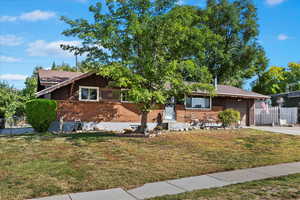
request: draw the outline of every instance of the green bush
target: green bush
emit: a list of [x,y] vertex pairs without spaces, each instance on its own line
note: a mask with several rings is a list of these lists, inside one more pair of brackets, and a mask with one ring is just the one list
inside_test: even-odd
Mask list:
[[27,118],[28,123],[30,123],[35,130],[39,132],[43,132],[47,131],[51,123],[56,120],[56,113],[57,105],[56,101],[45,99],[33,99],[35,100],[28,101],[26,104],[25,111]]
[[218,114],[218,116],[220,120],[223,124],[224,127],[227,127],[233,124],[233,123],[237,123],[240,119],[240,112],[236,110],[232,109],[227,109],[223,111]]

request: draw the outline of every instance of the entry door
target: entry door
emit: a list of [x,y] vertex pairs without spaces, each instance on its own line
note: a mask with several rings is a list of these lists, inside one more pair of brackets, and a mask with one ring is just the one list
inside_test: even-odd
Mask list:
[[165,107],[164,116],[164,120],[170,121],[174,121],[176,120],[175,105],[173,104],[166,104]]
[[169,103],[165,105],[164,118],[164,120],[170,121],[174,121],[176,120],[175,105],[175,99],[173,96],[171,99],[170,97]]

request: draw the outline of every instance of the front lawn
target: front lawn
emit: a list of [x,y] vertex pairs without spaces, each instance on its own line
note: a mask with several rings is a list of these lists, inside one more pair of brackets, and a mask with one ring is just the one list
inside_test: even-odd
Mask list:
[[283,177],[246,183],[236,185],[228,186],[220,188],[201,190],[181,194],[177,195],[153,198],[150,200],[300,200],[300,174]]
[[268,133],[261,131],[247,129],[237,130],[197,131],[182,133],[174,133],[150,139],[144,138],[124,138],[116,137],[112,134],[93,133],[64,136],[45,135],[41,136],[34,135],[28,136],[0,137],[0,200],[14,200],[75,192],[87,191],[117,187],[132,188],[150,182],[192,176],[221,171],[275,164],[286,162],[300,161],[300,137]]

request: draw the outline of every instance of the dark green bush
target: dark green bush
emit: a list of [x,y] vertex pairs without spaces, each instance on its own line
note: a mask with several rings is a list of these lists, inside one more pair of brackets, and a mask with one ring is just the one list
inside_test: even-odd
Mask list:
[[227,127],[233,124],[238,122],[240,119],[240,112],[236,110],[232,109],[227,109],[223,111],[218,114],[218,116],[220,120],[223,124],[224,127]]
[[30,123],[35,130],[39,132],[43,132],[47,131],[51,123],[56,120],[56,113],[57,105],[56,101],[45,99],[33,99],[35,100],[27,101],[25,110],[26,114],[28,123]]

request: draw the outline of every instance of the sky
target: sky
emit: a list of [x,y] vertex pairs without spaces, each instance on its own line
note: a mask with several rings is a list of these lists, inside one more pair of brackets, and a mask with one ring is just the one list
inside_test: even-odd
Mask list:
[[[60,16],[66,16],[73,19],[80,18],[86,18],[91,19],[91,15],[88,10],[89,5],[95,4],[98,0],[0,0],[0,80],[4,80],[11,84],[15,87],[20,89],[24,87],[24,81],[26,77],[31,75],[33,70],[36,66],[51,67],[52,63],[60,64],[64,62],[75,66],[75,57],[71,54],[60,49],[60,44],[80,45],[80,41],[76,38],[65,37],[60,33],[69,27],[64,22],[60,21]],[[258,9],[258,14],[260,29],[259,41],[265,49],[269,62],[269,66],[286,66],[290,62],[300,62],[300,0],[253,0]],[[205,0],[180,0],[180,4],[196,5],[201,6],[205,5]],[[244,88],[249,89],[251,81],[248,81]],[[79,60],[85,59],[80,56]]]

